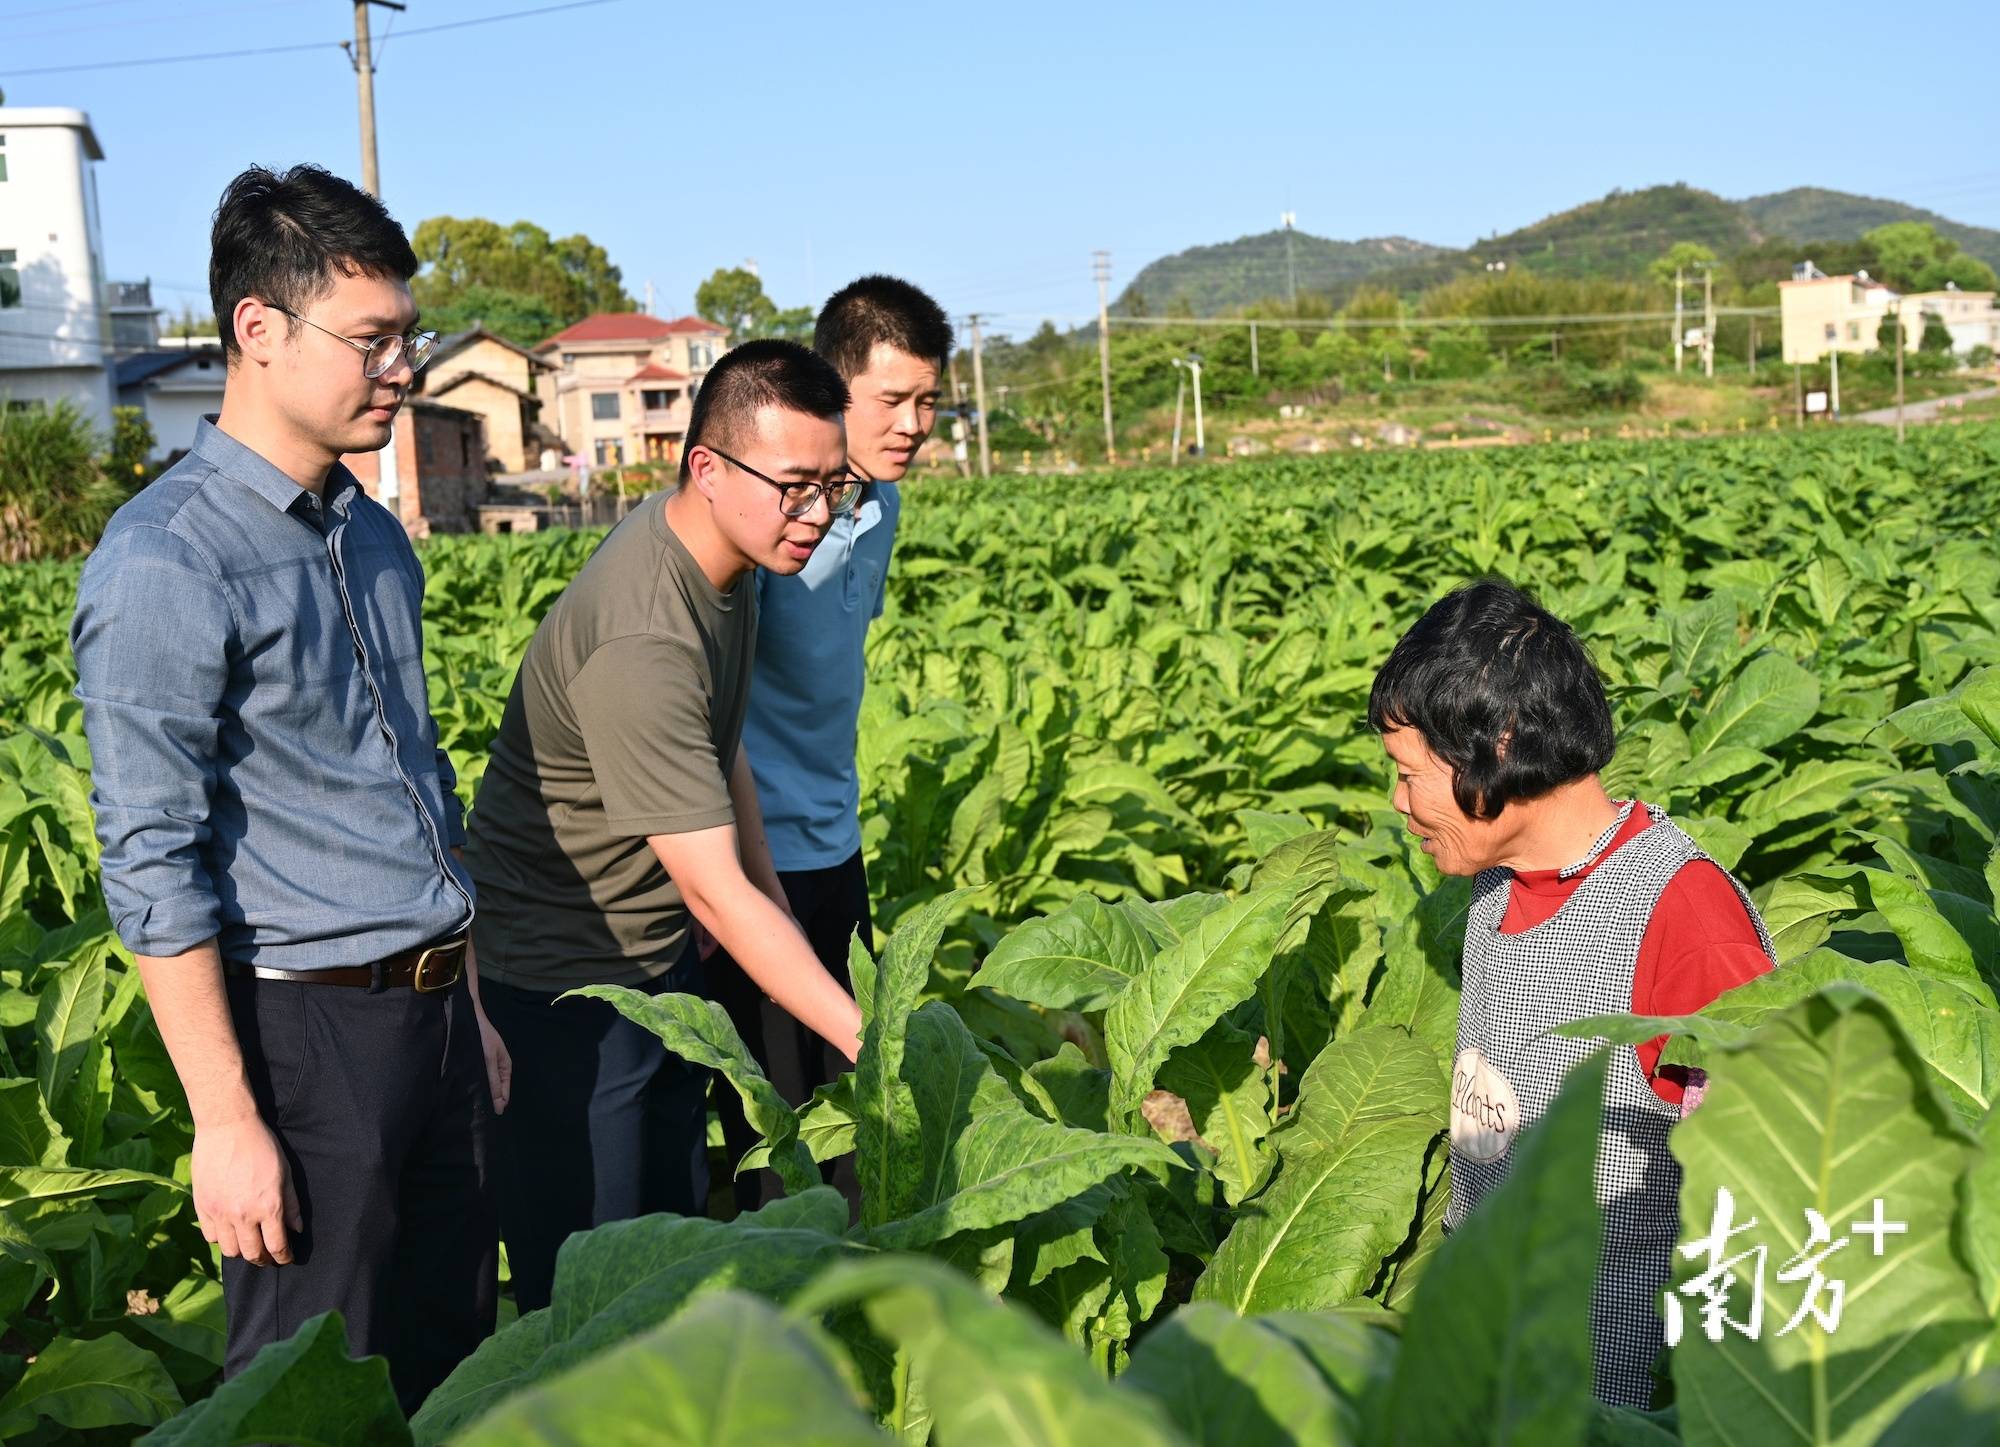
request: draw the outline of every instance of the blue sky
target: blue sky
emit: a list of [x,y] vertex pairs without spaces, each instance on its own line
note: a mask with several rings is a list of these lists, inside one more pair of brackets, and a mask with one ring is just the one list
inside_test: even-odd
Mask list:
[[[1303,230],[1344,239],[1393,234],[1458,246],[1620,188],[1683,180],[1733,198],[1810,184],[1905,200],[1978,225],[2000,226],[2000,92],[1988,80],[1989,8],[1928,3],[1908,36],[1879,7],[1530,5],[1145,4],[855,5],[631,0],[400,40],[395,32],[534,7],[552,0],[411,0],[406,14],[375,11],[383,195],[406,227],[437,213],[532,219],[558,235],[581,230],[607,247],[637,296],[650,278],[663,314],[683,312],[710,270],[754,257],[780,305],[813,303],[862,270],[892,270],[930,288],[955,313],[985,311],[1002,332],[1094,309],[1090,251],[1111,249],[1115,290],[1156,255],[1271,228],[1287,208]],[[107,154],[99,179],[112,275],[152,278],[169,306],[204,296],[207,221],[221,186],[241,165],[313,159],[358,177],[355,78],[340,50],[33,76],[42,67],[341,39],[352,23],[344,0],[0,0],[0,84],[10,105],[72,105],[89,111]]]

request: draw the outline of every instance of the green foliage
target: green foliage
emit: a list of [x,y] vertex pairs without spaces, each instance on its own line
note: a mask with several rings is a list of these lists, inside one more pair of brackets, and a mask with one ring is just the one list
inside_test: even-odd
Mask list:
[[594,313],[632,311],[635,304],[623,288],[622,275],[601,246],[580,234],[554,240],[542,227],[523,220],[506,227],[487,219],[440,216],[419,223],[411,242],[422,267],[411,288],[425,314],[463,327],[480,320],[491,330],[521,345],[533,345],[551,332]]
[[1961,290],[1994,290],[1998,285],[1993,267],[1976,257],[1962,253],[1957,242],[1940,234],[1933,224],[1906,219],[1882,225],[1866,233],[1863,239],[1873,247],[1879,259],[1879,277],[1892,287],[1905,292],[1938,291],[1955,284]]
[[735,341],[774,337],[810,344],[815,317],[811,307],[780,308],[765,294],[761,280],[754,272],[741,268],[719,268],[697,287],[695,298],[696,314],[728,329]]
[[122,422],[109,459],[99,458],[99,440],[88,420],[68,401],[45,407],[0,410],[0,564],[71,556],[93,546],[112,514],[142,478],[120,470],[135,440],[129,420]]

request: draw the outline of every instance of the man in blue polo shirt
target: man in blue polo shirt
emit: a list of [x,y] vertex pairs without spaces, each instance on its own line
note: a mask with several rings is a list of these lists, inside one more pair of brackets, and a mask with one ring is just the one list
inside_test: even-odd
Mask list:
[[[923,291],[894,277],[871,275],[851,283],[829,299],[816,321],[814,347],[846,380],[852,398],[846,414],[848,465],[869,482],[852,514],[837,517],[803,569],[792,577],[759,572],[760,619],[743,745],[752,763],[772,858],[794,916],[828,972],[849,989],[848,947],[856,933],[873,949],[858,811],[857,730],[865,678],[864,645],[869,623],[883,612],[885,585],[901,503],[897,485],[935,424],[940,374],[954,342],[944,311]],[[847,1064],[774,1004],[720,951],[711,965],[711,986],[781,1093],[796,1106]],[[730,1091],[719,1095],[732,1160],[754,1141]],[[738,1180],[739,1204],[752,1207],[762,1194],[757,1177]]]

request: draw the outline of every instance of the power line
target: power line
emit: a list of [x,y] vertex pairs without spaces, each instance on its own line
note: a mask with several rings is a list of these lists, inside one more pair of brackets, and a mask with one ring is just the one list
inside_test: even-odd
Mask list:
[[[227,51],[184,54],[14,70],[6,73],[16,77],[129,68],[155,65],[241,58],[339,48],[340,42],[331,40]],[[565,3],[398,31],[406,38],[615,3],[619,0],[569,0]]]

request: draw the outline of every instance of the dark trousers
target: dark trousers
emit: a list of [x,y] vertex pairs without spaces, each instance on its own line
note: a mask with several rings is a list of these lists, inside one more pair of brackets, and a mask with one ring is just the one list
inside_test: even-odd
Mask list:
[[290,1337],[307,1319],[331,1309],[342,1312],[351,1353],[386,1355],[399,1402],[410,1412],[495,1326],[497,1210],[488,1164],[492,1117],[480,1043],[467,985],[427,995],[406,987],[381,990],[228,977],[227,996],[254,1097],[288,1161],[305,1228],[291,1237],[295,1259],[290,1265],[259,1267],[231,1257],[222,1262],[227,1319],[225,1376],[241,1373],[264,1345]]
[[[482,1003],[512,1055],[513,1075],[509,1109],[498,1119],[500,1218],[516,1300],[523,1313],[549,1305],[558,1248],[572,1233],[610,1222],[660,1212],[705,1215],[707,1193],[706,1100],[709,1072],[690,1066],[653,1035],[598,999],[569,999],[482,979]],[[640,988],[647,993],[700,992],[700,964],[691,949],[680,965]]]
[[[724,1006],[748,1048],[786,1101],[802,1107],[817,1088],[850,1069],[845,1057],[767,997],[725,951],[717,950],[708,963],[712,997]],[[872,951],[874,945],[865,868],[860,852],[832,868],[779,873],[791,909],[819,960],[842,986],[852,991],[848,967],[849,942],[858,931],[863,944]],[[733,1091],[718,1091],[717,1102],[728,1158],[734,1164],[759,1138],[743,1116],[740,1100]],[[739,1209],[750,1210],[778,1194],[776,1174],[766,1171],[737,1176],[735,1187]],[[822,1174],[858,1205],[858,1191],[849,1159],[822,1164]]]

